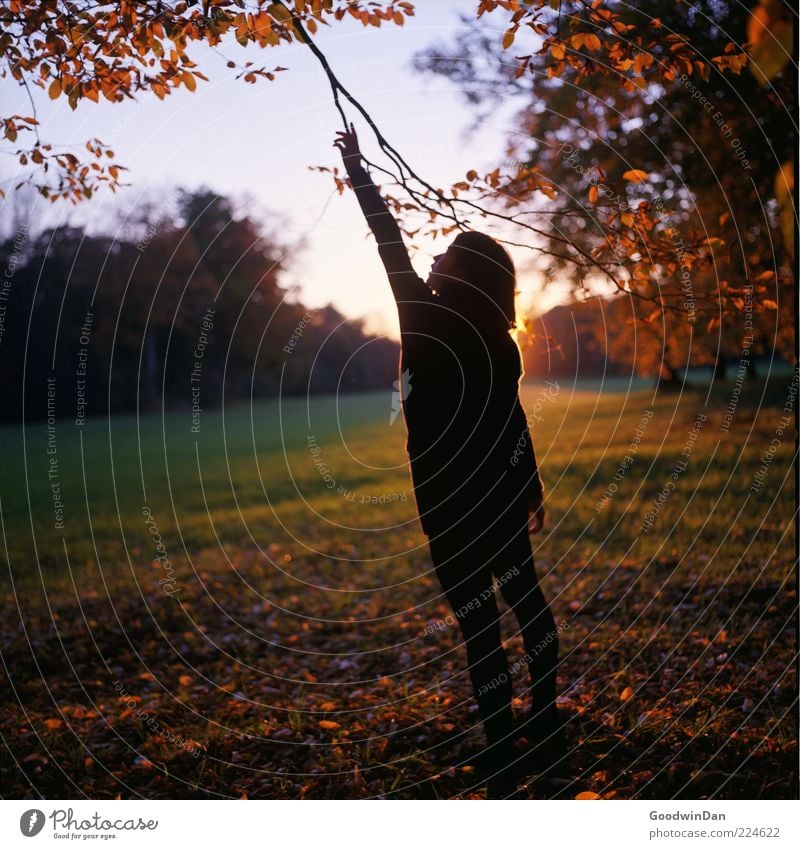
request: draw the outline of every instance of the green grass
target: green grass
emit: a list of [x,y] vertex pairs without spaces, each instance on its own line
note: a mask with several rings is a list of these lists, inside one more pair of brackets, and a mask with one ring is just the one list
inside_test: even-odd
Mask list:
[[[11,670],[29,669],[15,679],[12,745],[31,759],[8,777],[21,794],[37,783],[49,795],[68,796],[67,779],[36,759],[55,761],[89,794],[305,796],[469,796],[469,771],[447,770],[448,756],[431,748],[453,727],[469,727],[468,742],[480,741],[465,677],[463,648],[453,628],[420,638],[424,626],[447,615],[418,524],[407,470],[402,419],[389,426],[390,391],[337,398],[290,398],[202,414],[200,434],[191,433],[191,412],[89,421],[83,429],[58,421],[55,435],[65,528],[54,528],[46,424],[0,430],[6,452],[0,475],[5,550],[3,652]],[[782,418],[789,378],[746,385],[727,433],[720,430],[735,384],[660,395],[615,383],[611,392],[562,384],[556,394],[530,384],[522,391],[546,488],[548,531],[534,539],[538,569],[557,621],[569,623],[561,638],[563,707],[574,717],[578,771],[562,784],[532,786],[531,795],[573,795],[587,788],[606,796],[793,795],[796,779],[790,766],[797,729],[786,713],[792,699],[794,556],[793,430],[780,439],[759,492],[750,490]],[[202,764],[139,727],[118,706],[110,683],[115,677],[140,694],[160,722],[203,747]],[[641,524],[676,467],[699,412],[706,416],[686,464],[646,533]],[[162,591],[164,573],[142,507],[149,508],[175,573],[176,596]],[[628,468],[618,475],[645,410],[653,411]],[[48,717],[68,724],[76,738],[42,725]],[[110,770],[89,767],[81,740]],[[521,649],[518,635],[507,631],[510,656]],[[155,764],[136,768],[131,746]],[[327,482],[313,459],[328,465]],[[636,695],[619,701],[628,686]]]
[[[337,398],[288,398],[202,414],[200,434],[190,433],[190,412],[91,420],[80,430],[66,420],[56,425],[58,470],[65,516],[63,530],[57,529],[51,499],[45,423],[0,430],[6,454],[0,473],[0,494],[8,551],[17,584],[38,583],[37,565],[53,587],[66,576],[65,542],[73,572],[100,570],[110,575],[146,567],[151,541],[141,508],[147,505],[175,562],[187,562],[200,550],[252,551],[278,545],[303,558],[308,548],[333,557],[353,546],[365,561],[425,542],[418,529],[404,450],[405,432],[401,418],[389,427],[390,393],[371,393]],[[541,556],[612,566],[622,558],[693,557],[698,549],[710,557],[713,575],[724,575],[743,558],[766,562],[793,513],[790,481],[784,481],[794,449],[791,437],[784,438],[771,463],[768,479],[756,497],[749,490],[780,416],[781,385],[755,385],[741,402],[731,431],[719,432],[731,385],[707,401],[705,393],[663,394],[654,400],[650,390],[599,394],[562,385],[555,397],[532,384],[523,391],[547,494],[551,531]],[[643,518],[666,483],[687,442],[696,414],[708,415],[688,462],[649,533],[639,533]],[[622,481],[614,480],[646,409],[654,412]],[[330,478],[324,479],[313,457],[328,465]],[[310,452],[308,434],[314,434],[319,453]],[[610,483],[618,487],[599,510]]]

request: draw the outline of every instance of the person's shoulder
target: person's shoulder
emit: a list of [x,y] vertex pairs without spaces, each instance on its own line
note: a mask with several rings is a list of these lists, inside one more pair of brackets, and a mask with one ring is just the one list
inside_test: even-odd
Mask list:
[[510,332],[502,333],[502,341],[501,348],[506,366],[506,374],[509,380],[513,380],[515,384],[518,383],[523,373],[523,362],[520,348]]

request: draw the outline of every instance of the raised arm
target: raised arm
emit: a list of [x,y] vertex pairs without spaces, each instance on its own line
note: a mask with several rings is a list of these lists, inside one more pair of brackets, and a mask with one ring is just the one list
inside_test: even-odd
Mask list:
[[378,245],[378,250],[388,276],[396,301],[400,302],[416,300],[429,293],[414,270],[402,239],[400,229],[363,164],[355,130],[352,124],[349,132],[340,131],[334,144],[341,151],[344,165],[362,211]]

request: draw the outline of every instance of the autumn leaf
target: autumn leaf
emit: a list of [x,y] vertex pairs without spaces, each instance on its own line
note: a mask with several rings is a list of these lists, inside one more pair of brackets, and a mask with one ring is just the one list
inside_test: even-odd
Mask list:
[[281,4],[277,3],[273,3],[268,7],[268,11],[274,18],[283,23],[289,23],[292,19],[291,13]]
[[626,171],[623,175],[623,179],[628,181],[637,183],[642,182],[647,179],[648,175],[646,171],[636,169]]
[[[761,85],[765,85],[775,78],[791,60],[792,52],[793,26],[792,16],[787,5],[773,0],[760,0],[759,4],[752,12],[748,21],[747,34],[751,58],[750,69],[753,75]],[[747,54],[740,53],[729,56],[715,57],[713,61],[730,69],[737,74],[747,62]]]
[[597,35],[592,34],[588,34],[584,36],[583,44],[586,49],[596,51],[601,49],[601,42]]
[[[728,70],[737,75],[739,74],[748,61],[747,54],[741,53],[736,55],[726,55],[714,57],[711,59],[718,67],[720,71]],[[754,75],[765,83],[769,80],[759,69],[751,65]]]
[[795,216],[792,196],[794,185],[794,164],[790,161],[786,161],[775,175],[774,183],[775,197],[779,207],[779,222],[785,245],[790,253],[794,252],[794,226]]

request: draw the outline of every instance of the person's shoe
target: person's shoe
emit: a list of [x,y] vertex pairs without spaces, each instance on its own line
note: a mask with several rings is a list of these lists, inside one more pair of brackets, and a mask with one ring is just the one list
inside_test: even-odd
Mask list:
[[506,783],[515,785],[518,779],[525,777],[527,773],[527,769],[524,752],[516,748],[512,742],[508,740],[487,747],[478,753],[473,760],[477,776],[480,780],[498,785]]
[[541,711],[531,708],[515,723],[512,739],[517,740],[524,737],[530,742],[541,742],[550,737],[558,738],[563,736],[564,721],[557,708],[553,707],[552,709]]
[[569,751],[564,730],[564,721],[555,709],[540,715],[531,710],[515,728],[514,739],[519,741],[523,740],[527,741],[526,766],[536,771],[544,771],[563,762]]

